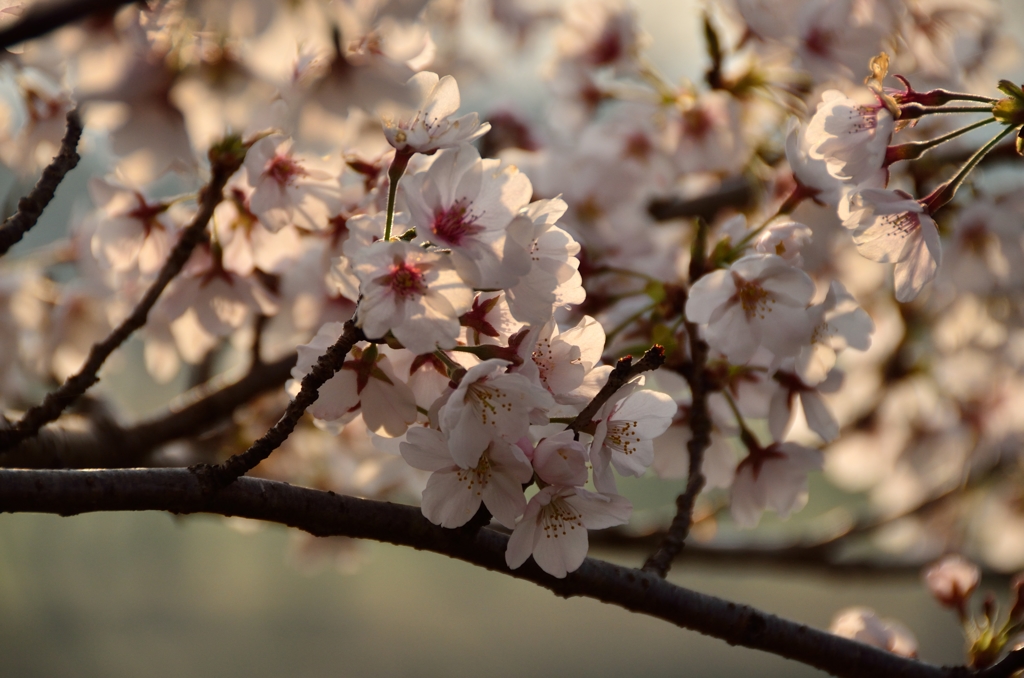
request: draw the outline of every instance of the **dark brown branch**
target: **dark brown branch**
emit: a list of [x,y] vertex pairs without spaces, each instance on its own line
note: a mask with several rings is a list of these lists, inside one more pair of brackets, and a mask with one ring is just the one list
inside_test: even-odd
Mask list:
[[318,360],[309,373],[303,377],[299,392],[279,420],[266,434],[256,441],[244,452],[233,456],[221,464],[213,465],[200,464],[190,468],[209,490],[220,489],[234,482],[265,459],[287,439],[308,407],[317,400],[319,388],[343,366],[346,357],[356,343],[365,339],[361,330],[356,326],[354,318],[345,323],[342,335]]
[[0,49],[5,49],[27,40],[40,37],[66,25],[96,14],[112,13],[123,5],[129,4],[130,0],[68,0],[63,2],[38,2],[31,4],[19,19],[0,31]]
[[981,674],[975,674],[963,667],[943,668],[899,656],[745,606],[679,587],[649,573],[588,558],[578,570],[563,579],[554,579],[530,561],[517,570],[509,570],[504,559],[508,537],[487,528],[476,531],[447,530],[429,523],[417,508],[354,498],[261,479],[243,478],[218,492],[210,492],[197,476],[185,469],[137,469],[110,471],[48,471],[0,470],[0,512],[40,512],[64,515],[101,511],[158,510],[182,514],[209,513],[270,521],[301,529],[317,536],[339,535],[387,542],[435,552],[537,584],[563,597],[582,596],[621,606],[734,644],[765,651],[844,677],[958,678],[979,675],[989,678],[1007,678],[1021,663],[1020,653]]
[[199,209],[192,222],[183,232],[157,277],[130,315],[103,340],[93,346],[83,367],[68,379],[57,389],[49,393],[41,404],[29,409],[21,420],[11,428],[0,431],[0,453],[7,451],[22,441],[33,436],[45,425],[57,419],[67,407],[99,380],[98,372],[108,357],[135,331],[145,324],[149,312],[165,288],[180,272],[196,247],[205,238],[205,229],[217,205],[221,202],[223,190],[228,180],[240,166],[244,158],[244,150],[240,147],[220,149],[215,156],[211,150],[211,180],[201,192],[199,200]]
[[236,409],[265,393],[283,387],[297,358],[294,354],[277,361],[256,366],[238,381],[225,385],[222,378],[216,378],[186,395],[187,403],[180,407],[132,426],[124,427],[101,412],[74,414],[40,430],[35,437],[25,440],[3,457],[3,466],[10,468],[64,469],[75,468],[124,468],[150,465],[150,454],[164,445],[178,440],[193,439],[206,433],[230,418]]
[[753,180],[745,175],[724,180],[718,189],[710,193],[692,198],[661,198],[652,200],[648,206],[648,212],[656,221],[666,221],[674,219],[699,217],[712,222],[720,210],[727,208],[742,210],[753,205],[758,195],[758,188]]
[[53,198],[59,185],[67,173],[77,166],[80,159],[77,149],[83,130],[82,122],[77,108],[68,111],[66,132],[62,140],[58,154],[44,170],[40,178],[30,193],[19,200],[16,213],[7,219],[0,228],[0,256],[6,254],[10,248],[20,241],[25,234],[35,226],[43,211]]
[[598,411],[619,389],[636,376],[646,371],[656,370],[663,364],[665,359],[663,346],[655,345],[646,351],[641,360],[634,364],[631,356],[625,356],[619,360],[610,374],[607,382],[598,393],[566,428],[575,432],[577,439],[579,433],[587,428]]
[[[652,572],[663,578],[667,575],[674,559],[682,550],[691,528],[695,503],[706,482],[702,471],[704,452],[709,447],[712,426],[707,404],[706,368],[708,356],[708,345],[701,339],[698,326],[687,320],[684,325],[689,339],[690,357],[690,367],[684,374],[690,387],[692,398],[689,426],[692,434],[687,446],[688,456],[688,472],[686,489],[676,499],[676,513],[665,536],[654,553],[645,562],[642,569],[647,572]],[[690,285],[696,283],[706,272],[706,257],[709,222],[700,217],[697,222],[697,231],[691,249],[691,258],[688,272]],[[706,16],[705,21],[707,30],[713,31]],[[682,304],[684,309],[687,301],[683,299]]]

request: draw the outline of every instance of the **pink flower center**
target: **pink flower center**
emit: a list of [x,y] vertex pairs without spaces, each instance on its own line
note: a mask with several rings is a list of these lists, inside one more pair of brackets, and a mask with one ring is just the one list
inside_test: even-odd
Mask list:
[[289,155],[277,154],[266,163],[264,175],[270,177],[280,185],[285,186],[291,184],[296,177],[304,176],[306,172],[300,164]]
[[427,288],[422,270],[415,265],[411,265],[404,261],[399,261],[391,266],[388,278],[391,290],[398,296],[404,298],[426,294]]
[[431,229],[435,236],[445,244],[453,246],[461,246],[464,240],[472,237],[484,230],[481,226],[475,224],[476,217],[469,213],[465,199],[455,202],[449,209],[441,209],[435,212],[434,218]]

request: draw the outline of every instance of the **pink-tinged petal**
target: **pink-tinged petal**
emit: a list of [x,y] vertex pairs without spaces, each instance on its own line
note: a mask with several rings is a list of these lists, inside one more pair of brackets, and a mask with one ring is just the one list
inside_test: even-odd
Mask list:
[[455,466],[446,441],[442,433],[433,429],[422,427],[413,427],[407,432],[406,441],[400,444],[400,453],[407,463],[414,468],[426,471],[435,472]]
[[791,393],[786,389],[778,389],[771,397],[768,416],[769,432],[774,440],[783,440],[790,426],[792,417]]
[[564,500],[578,510],[581,515],[584,525],[588,529],[603,529],[627,523],[632,513],[632,504],[626,498],[616,494],[599,494],[576,488],[575,495],[569,496]]
[[585,559],[589,548],[589,541],[586,528],[582,524],[563,522],[544,526],[552,528],[539,538],[533,552],[534,561],[546,572],[557,578],[564,578],[568,573],[577,570]]
[[485,505],[496,520],[506,527],[513,528],[518,517],[524,513],[527,503],[521,483],[510,475],[497,471],[492,474],[483,491],[482,498]]
[[401,436],[418,417],[415,396],[409,387],[395,376],[389,367],[384,367],[386,360],[378,364],[392,381],[390,385],[374,377],[370,378],[361,396],[363,417],[369,430],[378,434],[382,431],[391,437]]
[[424,516],[433,523],[449,529],[462,526],[475,515],[482,501],[482,489],[479,484],[465,479],[465,472],[460,473],[461,469],[439,470],[431,475],[423,492],[421,508]]
[[816,391],[805,391],[800,394],[801,403],[808,427],[819,435],[826,442],[831,442],[837,439],[839,435],[839,427],[837,422],[824,401]]
[[517,569],[531,556],[538,537],[538,532],[541,532],[538,520],[540,512],[542,509],[540,492],[528,504],[523,517],[516,526],[509,540],[506,550],[506,564],[512,569]]
[[762,337],[761,324],[748,322],[746,315],[741,306],[732,304],[718,308],[720,312],[713,315],[705,333],[708,343],[726,355],[734,364],[742,364],[748,362],[757,351]]
[[343,417],[359,404],[360,398],[357,389],[356,376],[354,372],[347,370],[341,370],[319,388],[317,400],[308,409],[309,413],[315,418],[326,421],[333,421]]
[[934,278],[941,260],[941,245],[938,233],[934,223],[930,217],[922,216],[920,237],[914,243],[906,258],[896,265],[894,273],[895,297],[901,303],[912,301],[929,282]]
[[727,303],[732,296],[736,294],[736,287],[732,277],[727,270],[717,270],[700,278],[691,288],[685,309],[687,318],[693,323],[707,323],[716,309]]

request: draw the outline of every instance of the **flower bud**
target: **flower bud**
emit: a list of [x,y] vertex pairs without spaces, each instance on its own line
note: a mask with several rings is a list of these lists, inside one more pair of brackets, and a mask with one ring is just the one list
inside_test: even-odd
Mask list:
[[925,582],[931,593],[941,605],[958,610],[963,617],[965,613],[965,605],[967,600],[976,588],[980,579],[980,572],[977,566],[958,555],[954,554],[945,557],[928,568],[924,574]]

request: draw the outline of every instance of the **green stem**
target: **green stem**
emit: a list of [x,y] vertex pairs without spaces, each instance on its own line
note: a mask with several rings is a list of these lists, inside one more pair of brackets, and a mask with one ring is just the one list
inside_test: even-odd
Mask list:
[[928,150],[973,130],[994,122],[996,118],[992,117],[971,124],[930,140],[905,143],[889,147],[886,152],[885,166],[901,160],[910,160],[919,158]]
[[948,106],[934,107],[924,106],[917,104],[908,104],[900,107],[900,119],[903,120],[920,118],[926,115],[939,114],[970,113],[987,113],[991,114],[993,109],[992,105],[986,106]]
[[965,163],[954,177],[938,187],[928,196],[921,200],[929,215],[933,215],[940,208],[952,200],[959,187],[969,174],[988,153],[1004,138],[1017,129],[1012,126],[1007,126],[982,147]]
[[404,173],[413,154],[413,153],[407,150],[397,150],[391,164],[388,172],[389,182],[388,197],[384,238],[385,242],[391,240],[398,183]]

